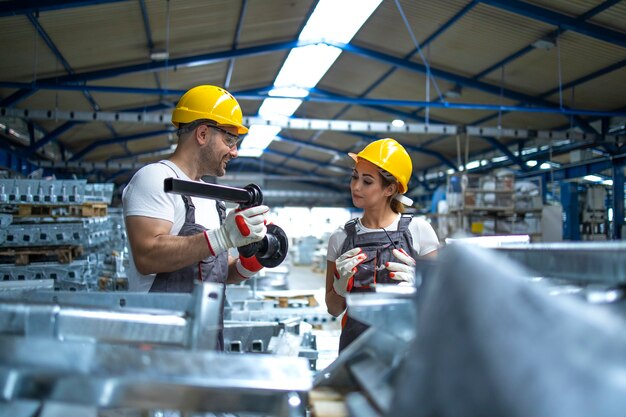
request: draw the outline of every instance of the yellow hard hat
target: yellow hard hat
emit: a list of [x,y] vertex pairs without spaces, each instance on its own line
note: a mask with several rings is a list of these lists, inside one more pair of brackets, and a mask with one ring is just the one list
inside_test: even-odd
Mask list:
[[236,126],[238,134],[244,134],[248,132],[248,128],[242,125],[243,118],[241,107],[235,98],[227,91],[219,87],[208,85],[200,85],[189,90],[181,97],[175,109],[172,114],[172,123],[178,128],[181,123],[190,123],[196,120],[203,119],[208,119],[214,121],[219,125],[227,125]]
[[412,174],[412,162],[410,156],[403,146],[394,139],[390,138],[385,138],[369,143],[359,154],[349,153],[349,156],[356,161],[360,158],[370,162],[393,175],[400,185],[398,193],[403,194],[408,190],[408,183]]

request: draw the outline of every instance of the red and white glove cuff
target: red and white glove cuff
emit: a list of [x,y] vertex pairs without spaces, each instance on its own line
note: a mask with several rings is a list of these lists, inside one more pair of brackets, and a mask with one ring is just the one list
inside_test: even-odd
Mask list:
[[221,229],[213,229],[204,231],[204,235],[207,242],[208,247],[212,256],[216,256],[221,253],[227,250],[228,246],[224,240],[223,235],[220,233]]
[[239,275],[246,279],[250,278],[264,267],[259,263],[257,258],[255,256],[248,258],[240,256],[236,263],[235,268]]

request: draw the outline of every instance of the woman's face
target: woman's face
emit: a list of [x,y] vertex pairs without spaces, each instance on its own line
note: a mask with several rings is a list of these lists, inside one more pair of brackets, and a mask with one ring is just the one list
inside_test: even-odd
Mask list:
[[382,178],[379,172],[379,168],[370,162],[362,159],[359,159],[353,171],[350,184],[351,193],[354,206],[361,209],[372,208],[388,204],[388,197],[393,195],[395,185],[384,187]]

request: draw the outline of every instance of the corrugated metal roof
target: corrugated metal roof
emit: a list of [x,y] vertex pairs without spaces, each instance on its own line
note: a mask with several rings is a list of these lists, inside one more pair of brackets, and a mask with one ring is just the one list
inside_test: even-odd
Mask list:
[[[306,101],[296,112],[296,117],[389,122],[397,117],[413,124],[428,118],[429,122],[464,126],[482,121],[481,125],[535,129],[577,128],[580,119],[597,126],[596,118],[586,115],[579,117],[554,113],[512,112],[475,108],[480,105],[550,107],[558,110],[560,105],[589,110],[608,111],[626,108],[626,2],[617,2],[585,20],[594,25],[590,33],[565,25],[556,45],[547,50],[528,47],[536,41],[555,33],[557,26],[492,5],[466,0],[427,1],[401,0],[401,11],[393,0],[384,0],[350,43],[357,49],[344,51],[320,82],[314,97],[332,93],[335,102]],[[149,108],[156,104],[174,105],[180,94],[163,94],[163,89],[184,90],[199,84],[226,85],[232,93],[270,88],[289,50],[268,46],[295,40],[317,1],[269,0],[260,1],[192,0],[181,2],[144,1],[149,30],[144,25],[142,2],[124,1],[34,13],[0,17],[3,31],[0,41],[0,103],[24,109],[51,109],[93,111],[94,105],[105,111]],[[391,135],[384,132],[349,132],[284,129],[281,134],[296,140],[271,143],[270,150],[294,156],[289,158],[268,152],[261,163],[321,173],[332,172],[328,166],[350,166],[350,161],[337,161],[332,154],[299,145],[300,141],[344,153],[372,139]],[[160,125],[89,122],[77,124],[57,138],[69,152],[76,152],[97,141],[168,128]],[[457,161],[456,136],[393,134],[401,143],[424,152],[413,151],[415,170],[448,169],[436,155]],[[145,139],[100,147],[84,156],[84,161],[101,160],[131,152],[137,156],[172,143],[166,133]],[[575,19],[603,4],[592,0],[524,0],[525,4]],[[169,61],[185,58],[216,58],[165,69],[148,66],[164,64],[150,60],[150,43],[155,50],[169,48]],[[100,70],[111,70],[107,75],[86,81],[88,86],[114,88],[118,91],[75,91],[83,75]],[[434,74],[428,94],[424,63],[402,17],[403,13]],[[469,105],[473,110],[431,107],[427,113],[418,102],[428,100]],[[19,89],[10,83],[30,83],[44,80],[53,86],[16,95]],[[263,99],[240,99],[245,115],[255,116]],[[64,120],[39,120],[36,124],[48,133],[65,124]],[[492,149],[487,142],[473,137],[470,149],[477,151]],[[36,29],[38,24],[62,56],[56,56]],[[60,86],[57,77],[69,76],[62,62],[66,61],[74,78]],[[527,49],[503,67],[492,67],[503,59]],[[358,98],[383,100],[377,105],[359,102]],[[445,94],[460,86],[459,98]],[[240,51],[254,47],[257,53],[242,55]],[[408,105],[393,104],[401,100],[412,102]],[[438,98],[438,90],[447,96]],[[148,89],[144,95],[137,88]]]

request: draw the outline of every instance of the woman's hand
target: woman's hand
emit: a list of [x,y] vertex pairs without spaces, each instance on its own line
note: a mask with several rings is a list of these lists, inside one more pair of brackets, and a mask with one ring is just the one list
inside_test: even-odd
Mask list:
[[416,261],[401,248],[399,249],[393,249],[392,254],[401,262],[387,262],[385,265],[386,269],[390,271],[389,277],[395,280],[402,281],[399,285],[415,285],[415,269]]
[[353,248],[340,256],[335,263],[335,279],[333,283],[333,288],[338,295],[345,297],[346,293],[352,288],[353,281],[353,277],[356,272],[356,267],[366,259],[367,255],[362,252],[361,248]]

